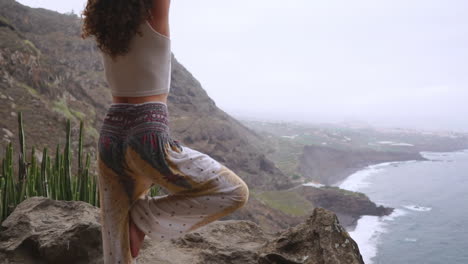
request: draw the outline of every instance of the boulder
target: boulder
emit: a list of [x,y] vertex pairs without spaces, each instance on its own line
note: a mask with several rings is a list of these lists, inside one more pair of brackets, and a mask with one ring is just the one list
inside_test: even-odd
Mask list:
[[[0,256],[0,263],[89,263],[103,263],[99,260],[102,249],[101,245],[102,241],[99,220],[99,209],[85,202],[72,202],[51,200],[43,197],[34,197],[24,201],[18,205],[14,211],[1,225],[0,240],[0,252],[13,259],[9,262],[1,262]],[[30,259],[34,262],[25,262]]]
[[344,228],[340,224],[335,214],[323,208],[315,208],[312,215],[306,221],[281,233],[278,237],[268,242],[266,246],[260,250],[259,264],[320,264],[364,263],[359,251],[357,243],[352,239]]
[[[178,238],[158,243],[146,238],[136,263],[143,264],[157,263],[162,264],[180,264],[184,263],[199,264],[285,264],[289,263],[316,264],[363,263],[358,247],[339,222],[335,214],[322,208],[316,208],[306,221],[294,227],[275,233],[266,233],[254,222],[242,220],[234,220],[216,221]],[[20,263],[25,264],[59,263],[74,264],[87,264],[102,263],[101,228],[99,221],[99,209],[83,202],[69,201],[57,201],[42,197],[33,197],[21,203],[9,217],[2,223],[0,231],[0,264]]]

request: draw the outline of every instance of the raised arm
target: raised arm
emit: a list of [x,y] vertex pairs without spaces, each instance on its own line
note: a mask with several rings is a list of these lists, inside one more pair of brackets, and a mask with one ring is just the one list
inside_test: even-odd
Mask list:
[[170,0],[153,0],[153,7],[151,11],[152,15],[152,17],[150,21],[149,22],[153,28],[153,29],[162,34],[168,37],[170,37],[169,21],[169,14]]

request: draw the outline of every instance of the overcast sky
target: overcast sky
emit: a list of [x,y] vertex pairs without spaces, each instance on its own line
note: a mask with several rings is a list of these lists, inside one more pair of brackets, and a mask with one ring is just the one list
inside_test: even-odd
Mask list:
[[[378,125],[444,130],[468,130],[468,15],[468,0],[295,0],[243,0],[231,1],[209,0],[173,0],[171,8],[171,34],[173,49],[176,56],[195,76],[220,107],[231,114],[281,120],[296,120],[318,122],[358,121]],[[21,0],[23,4],[66,12],[81,13],[86,0]]]

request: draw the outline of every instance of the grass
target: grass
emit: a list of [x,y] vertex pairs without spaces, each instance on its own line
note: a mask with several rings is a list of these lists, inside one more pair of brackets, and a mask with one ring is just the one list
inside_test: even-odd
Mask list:
[[85,132],[95,139],[98,140],[99,138],[99,132],[93,127],[89,125],[86,125],[85,128]]
[[[70,119],[75,122],[77,122],[77,120],[83,120],[87,118],[86,114],[77,110],[75,110],[69,107],[64,97],[62,97],[62,98],[58,100],[53,102],[53,106],[52,109],[56,112],[62,114],[65,118]],[[96,140],[99,138],[99,132],[93,127],[89,125],[85,125],[84,129],[86,133]],[[94,118],[96,114],[94,110],[90,108],[91,114]]]
[[281,211],[284,213],[295,216],[301,216],[309,214],[313,209],[314,207],[312,203],[301,196],[297,193],[289,191],[258,191],[254,192],[251,192],[253,196],[261,201],[270,207]]
[[76,117],[75,116],[69,108],[65,98],[63,96],[62,98],[58,100],[53,102],[53,106],[52,109],[57,112],[61,114],[67,118],[68,119],[72,119],[70,120],[76,121]]
[[5,17],[1,16],[0,17],[0,23],[6,25],[12,25],[10,23]]
[[[87,118],[87,115],[77,110],[75,110],[69,107],[64,97],[62,97],[62,98],[58,100],[53,102],[53,106],[52,109],[56,112],[62,114],[65,118],[70,119],[75,122],[77,122],[77,120],[83,120]],[[99,138],[99,132],[93,127],[87,124],[84,128],[86,133],[96,140]],[[95,117],[95,113],[93,109],[92,113]]]
[[285,174],[291,177],[296,174],[297,176],[301,176],[297,169],[299,161],[299,156],[301,155],[303,146],[290,139],[286,139],[278,137],[270,138],[270,141],[274,147],[275,147],[276,151],[268,155],[269,158],[274,161],[278,168]]
[[26,47],[31,51],[37,56],[41,55],[41,53],[39,49],[37,49],[37,48],[31,41],[26,39],[27,40],[24,40],[25,47]]
[[30,86],[22,82],[17,81],[17,85],[27,90],[32,96],[37,98],[40,97],[40,96],[37,90],[36,90]]
[[75,117],[79,119],[79,120],[83,120],[86,116],[85,114],[79,111],[69,108],[68,108],[70,113]]
[[325,186],[321,188],[328,189],[330,189],[338,191],[343,194],[346,195],[356,197],[360,197],[367,198],[367,197],[364,193],[351,191],[349,190],[342,189],[338,187],[334,186]]

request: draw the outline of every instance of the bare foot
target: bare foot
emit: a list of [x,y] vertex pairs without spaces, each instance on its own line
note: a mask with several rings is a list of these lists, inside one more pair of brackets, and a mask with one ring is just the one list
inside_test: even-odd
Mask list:
[[133,258],[137,257],[143,241],[145,236],[145,233],[143,232],[135,225],[130,216],[129,221],[129,227],[130,245],[131,253]]

